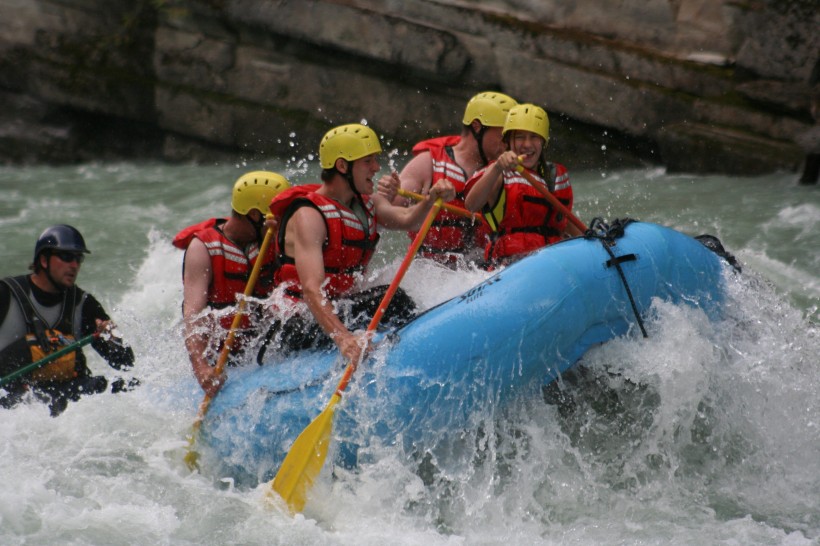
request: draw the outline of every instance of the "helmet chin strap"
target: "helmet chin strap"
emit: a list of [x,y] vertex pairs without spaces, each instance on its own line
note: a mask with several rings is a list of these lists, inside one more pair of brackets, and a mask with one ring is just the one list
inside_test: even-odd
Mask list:
[[363,199],[360,193],[355,186],[352,171],[352,161],[346,161],[348,168],[346,173],[343,173],[343,176],[347,181],[357,200],[361,203],[363,203]]
[[253,209],[260,212],[261,216],[259,221],[254,221],[251,217],[249,213],[245,215],[247,219],[252,226],[255,232],[257,244],[261,244],[264,237],[263,231],[265,220],[265,215],[261,213],[258,209]]
[[483,139],[487,128],[483,125],[481,125],[481,129],[478,131],[473,130],[471,125],[470,127],[471,133],[475,139],[477,143],[478,147],[478,151],[482,162],[482,166],[485,166],[489,163],[483,149]]
[[[65,290],[65,287],[61,286],[51,274],[50,272],[49,259],[47,256],[46,265],[43,269],[45,273],[47,278],[52,286],[58,291],[61,292]],[[39,261],[39,256],[38,259]]]

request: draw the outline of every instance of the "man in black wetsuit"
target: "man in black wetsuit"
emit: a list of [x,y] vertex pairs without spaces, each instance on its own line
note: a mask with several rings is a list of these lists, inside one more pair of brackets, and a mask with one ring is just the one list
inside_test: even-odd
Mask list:
[[[111,333],[113,326],[107,313],[93,296],[76,286],[76,279],[86,254],[90,253],[79,230],[67,225],[56,225],[46,229],[37,240],[31,274],[0,279],[0,378],[4,378],[73,342],[96,332],[100,333],[91,346],[116,370],[125,370],[134,365],[133,350]],[[12,407],[25,398],[28,392],[49,405],[52,416],[60,415],[69,402],[78,400],[81,395],[104,392],[109,384],[104,376],[92,376],[82,350],[78,348],[3,385],[0,389],[0,407]],[[112,393],[127,389],[124,380],[119,379],[112,384]],[[137,384],[135,379],[128,386]]]

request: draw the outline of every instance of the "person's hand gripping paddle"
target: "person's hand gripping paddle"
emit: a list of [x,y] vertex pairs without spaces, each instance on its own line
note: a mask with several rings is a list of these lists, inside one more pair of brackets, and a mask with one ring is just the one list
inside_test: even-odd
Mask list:
[[[567,216],[568,220],[583,233],[587,230],[587,226],[550,192],[546,186],[534,178],[528,170],[523,165],[519,164],[516,169],[542,196],[561,213]],[[519,156],[519,163],[521,159]]]
[[[331,435],[334,410],[359,363],[350,361],[347,365],[341,380],[325,409],[301,432],[292,445],[271,485],[273,490],[284,499],[292,513],[302,512],[310,489],[320,473],[327,455]],[[415,237],[394,278],[383,298],[367,329],[368,334],[375,331],[398,286],[422,243],[442,205],[442,200],[438,197]]]
[[[245,311],[246,300],[253,292],[261,270],[262,263],[267,253],[276,229],[269,227],[267,230],[244,291],[244,297],[240,299],[229,332],[220,352],[214,371],[217,376],[221,375],[227,362],[236,334]],[[199,454],[194,448],[201,426],[213,397],[207,393],[200,405],[197,417],[192,426],[192,430],[188,438],[188,448],[184,460],[190,470],[198,469],[198,462]]]

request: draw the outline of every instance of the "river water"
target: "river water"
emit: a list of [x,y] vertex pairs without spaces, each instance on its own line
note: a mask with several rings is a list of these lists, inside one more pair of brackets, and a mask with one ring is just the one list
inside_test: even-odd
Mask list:
[[[50,223],[70,223],[81,229],[92,252],[82,267],[79,285],[97,295],[135,350],[140,387],[129,393],[97,395],[73,404],[58,419],[50,418],[46,407],[35,403],[0,412],[0,544],[52,545],[187,544],[771,544],[800,545],[820,542],[820,279],[820,188],[799,186],[793,173],[749,178],[666,174],[662,169],[573,173],[577,214],[588,223],[595,216],[653,221],[692,234],[715,234],[743,265],[742,276],[727,275],[729,295],[723,320],[712,324],[699,311],[658,304],[647,321],[649,339],[629,335],[592,350],[582,359],[584,373],[568,378],[565,386],[573,404],[549,404],[531,396],[500,412],[488,411],[481,431],[466,431],[446,464],[435,467],[388,448],[356,472],[338,470],[334,479],[319,484],[305,514],[290,518],[266,500],[265,487],[244,488],[213,472],[189,473],[182,459],[201,395],[194,383],[180,335],[181,253],[169,244],[177,230],[193,222],[227,213],[231,183],[245,171],[260,168],[279,171],[298,183],[316,180],[315,161],[294,160],[211,166],[120,163],[59,167],[0,168],[0,223],[3,276],[25,273],[37,235]],[[430,266],[418,261],[409,271],[404,285],[426,305],[434,305],[484,277],[479,271],[456,274],[436,270],[436,283],[430,283]],[[387,234],[373,268],[389,280],[405,247],[404,235]],[[116,375],[93,351],[86,351],[95,374]]]

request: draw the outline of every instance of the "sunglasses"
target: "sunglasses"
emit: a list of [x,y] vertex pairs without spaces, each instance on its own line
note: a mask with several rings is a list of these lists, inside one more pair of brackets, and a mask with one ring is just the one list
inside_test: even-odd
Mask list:
[[76,261],[78,265],[83,263],[85,256],[82,254],[65,251],[56,251],[51,253],[51,255],[57,257],[63,262],[68,263]]

